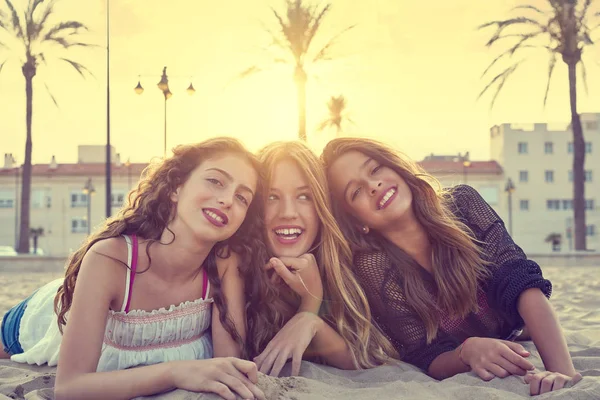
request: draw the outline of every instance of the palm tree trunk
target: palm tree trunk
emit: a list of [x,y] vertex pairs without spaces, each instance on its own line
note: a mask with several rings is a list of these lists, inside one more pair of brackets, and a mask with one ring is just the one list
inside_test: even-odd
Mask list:
[[20,225],[19,241],[17,251],[19,253],[29,253],[30,212],[30,196],[31,188],[32,166],[32,103],[33,97],[32,82],[35,75],[35,68],[27,63],[23,66],[23,73],[26,83],[26,129],[27,133],[25,151],[25,158],[23,166],[22,181],[21,206]]
[[571,112],[571,123],[573,134],[573,199],[574,221],[575,250],[586,250],[586,244],[585,200],[584,166],[585,156],[585,145],[582,127],[580,117],[577,111],[576,67],[574,63],[568,63],[569,83],[570,104]]
[[305,142],[307,141],[306,128],[306,80],[307,82],[306,74],[301,65],[297,65],[295,71],[294,78],[296,85],[297,89],[298,111],[298,135],[299,139]]

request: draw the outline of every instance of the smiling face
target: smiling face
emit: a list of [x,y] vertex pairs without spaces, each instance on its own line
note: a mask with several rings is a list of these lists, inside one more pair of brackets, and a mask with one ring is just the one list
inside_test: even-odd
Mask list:
[[329,171],[329,177],[333,193],[337,201],[343,204],[344,209],[355,217],[362,224],[381,232],[391,229],[399,220],[408,215],[412,215],[412,192],[403,178],[390,168],[384,166],[361,152],[352,150],[340,155],[331,165]]
[[320,225],[312,194],[307,179],[296,163],[290,160],[281,160],[274,165],[271,181],[269,182],[265,207],[265,222],[267,242],[270,253],[277,257],[297,257],[308,252],[316,239]]
[[187,180],[172,194],[171,199],[176,205],[176,214],[172,225],[176,227],[181,226],[192,233],[199,240],[211,242],[226,240],[234,234],[243,222],[249,206],[253,199],[257,183],[257,173],[248,160],[236,154],[224,154],[205,160],[191,172]]

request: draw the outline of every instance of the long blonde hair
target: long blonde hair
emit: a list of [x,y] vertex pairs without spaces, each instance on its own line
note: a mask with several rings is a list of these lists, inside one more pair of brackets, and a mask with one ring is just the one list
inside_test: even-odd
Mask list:
[[[244,148],[240,142],[233,138],[219,137],[195,144],[177,146],[172,157],[158,163],[152,163],[144,171],[138,186],[129,193],[127,204],[113,217],[109,219],[95,232],[88,237],[86,241],[69,259],[63,284],[59,289],[54,301],[60,332],[66,323],[66,316],[71,307],[76,282],[84,256],[95,243],[104,239],[117,237],[123,234],[136,234],[148,240],[146,251],[151,263],[149,249],[152,244],[159,241],[162,234],[174,217],[171,195],[177,188],[187,180],[192,171],[206,159],[223,154],[235,154],[247,159],[259,175],[259,164],[255,156]],[[245,220],[232,237],[215,245],[204,264],[213,289],[215,304],[219,310],[221,323],[245,353],[245,344],[228,315],[226,302],[222,292],[216,264],[215,257],[227,258],[231,250],[241,257],[239,273],[246,279],[246,291],[260,293],[266,285],[265,280],[254,278],[256,268],[262,268],[266,250],[257,230],[262,221],[261,203],[260,198],[250,204]],[[257,196],[261,197],[261,178],[257,186]]]
[[340,206],[342,200],[333,202],[334,206],[333,211],[336,219],[355,252],[370,251],[385,251],[395,265],[402,269],[403,287],[408,303],[425,323],[428,344],[436,337],[439,325],[440,312],[448,313],[452,317],[465,317],[471,312],[477,310],[477,294],[479,285],[488,275],[487,264],[472,231],[453,214],[454,200],[448,190],[435,190],[431,183],[436,181],[413,161],[382,143],[374,140],[361,138],[338,138],[329,142],[324,149],[321,158],[328,174],[332,164],[342,155],[350,151],[356,151],[364,154],[384,166],[393,170],[406,182],[412,193],[413,200],[412,205],[416,218],[426,231],[432,246],[432,257],[433,277],[438,291],[435,298],[428,292],[420,274],[420,267],[412,257],[376,232],[365,235],[359,232],[360,222]]
[[[320,269],[324,290],[322,318],[341,335],[351,351],[356,367],[368,368],[390,361],[388,356],[396,356],[396,351],[386,337],[371,322],[371,312],[365,294],[354,275],[351,268],[352,253],[349,245],[338,226],[331,212],[331,204],[326,176],[317,156],[306,146],[299,142],[277,142],[266,146],[258,154],[265,182],[265,197],[268,192],[267,188],[277,163],[283,160],[293,160],[304,173],[307,180],[321,225],[314,254]],[[297,303],[291,312],[298,308]]]

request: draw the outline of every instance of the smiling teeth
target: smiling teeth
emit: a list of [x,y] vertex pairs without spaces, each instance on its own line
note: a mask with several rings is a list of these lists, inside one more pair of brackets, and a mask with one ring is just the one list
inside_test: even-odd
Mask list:
[[302,232],[302,230],[298,228],[293,228],[291,229],[279,229],[275,230],[275,233],[278,235],[285,235],[283,236],[295,235],[297,236],[301,234]]
[[380,202],[379,204],[379,208],[382,208],[387,202],[391,197],[393,195],[396,193],[396,189],[393,188],[388,191]]
[[219,216],[215,213],[207,210],[203,211],[209,216],[214,219],[221,223],[225,223],[224,222],[223,218]]

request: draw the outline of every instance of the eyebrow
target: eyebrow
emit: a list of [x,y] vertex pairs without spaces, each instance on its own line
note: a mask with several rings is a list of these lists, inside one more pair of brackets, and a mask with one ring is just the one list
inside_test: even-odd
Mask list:
[[[347,192],[352,183],[354,183],[355,180],[353,179],[349,181],[344,189],[344,198],[347,198]],[[373,159],[369,157],[359,168],[359,170],[361,170],[365,168]]]
[[[310,187],[307,185],[303,185],[305,186],[297,187],[295,190],[299,192],[299,191],[310,190]],[[269,190],[272,191],[280,192],[281,190],[275,187],[270,187]]]
[[[230,182],[234,181],[233,177],[227,172],[219,168],[214,167],[216,168],[210,168],[205,171],[216,171],[224,175]],[[239,184],[240,188],[248,192],[253,196],[254,196],[254,192],[246,185],[242,184]]]

